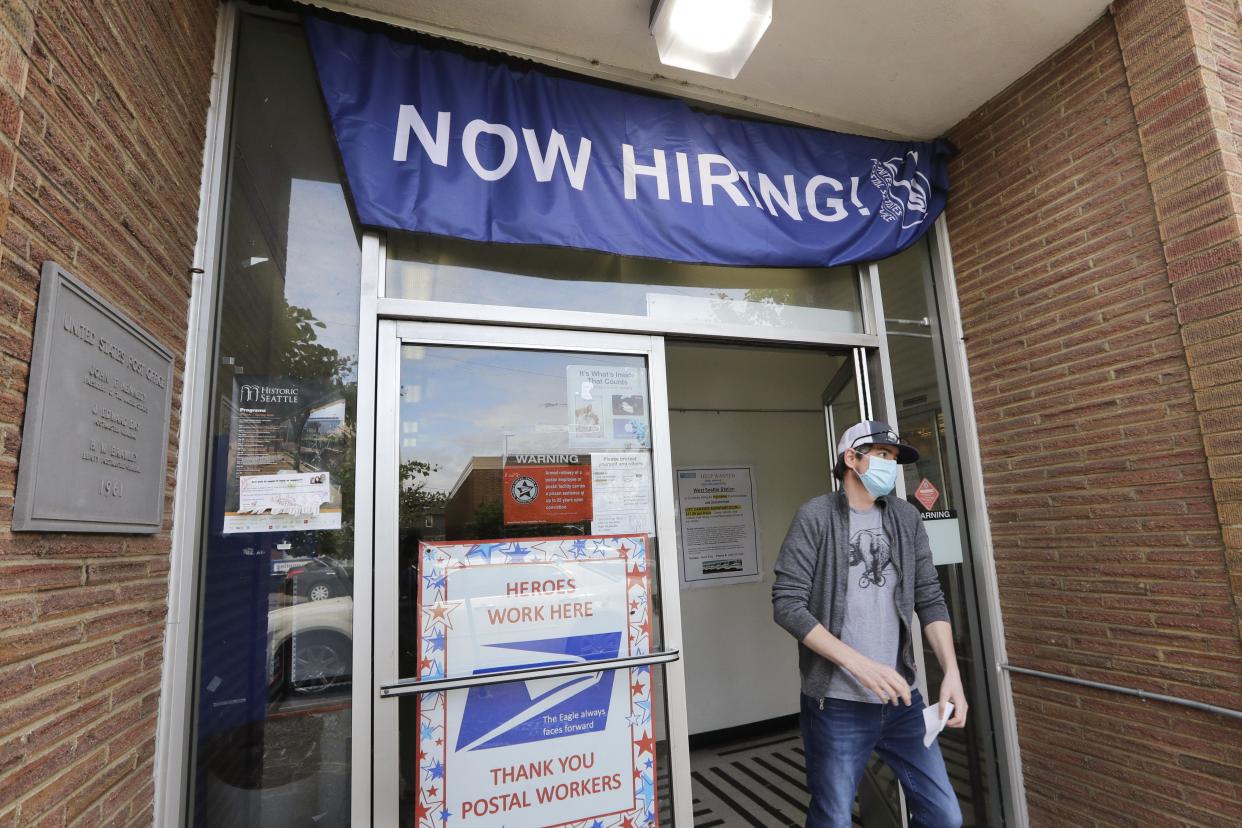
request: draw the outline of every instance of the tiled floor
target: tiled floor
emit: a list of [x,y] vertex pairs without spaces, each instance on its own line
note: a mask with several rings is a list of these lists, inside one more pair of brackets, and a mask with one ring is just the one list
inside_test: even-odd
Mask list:
[[796,729],[736,743],[695,751],[691,755],[696,828],[714,828],[718,826],[753,826],[757,828],[800,826],[804,824],[809,796],[804,780],[805,774],[800,737]]
[[[800,735],[796,728],[731,743],[695,750],[691,752],[694,828],[800,828],[804,825],[809,799],[805,781],[805,767]],[[941,740],[951,779],[965,805],[969,800],[969,780],[961,747],[950,740]],[[866,823],[859,816],[856,802],[854,826],[900,825],[899,816],[887,813],[882,804],[876,806]],[[660,825],[670,824],[668,806],[671,801],[667,775],[662,774],[659,781]],[[878,771],[879,785],[895,785],[890,774],[877,763],[872,770]],[[967,818],[966,825],[973,825],[973,819]]]

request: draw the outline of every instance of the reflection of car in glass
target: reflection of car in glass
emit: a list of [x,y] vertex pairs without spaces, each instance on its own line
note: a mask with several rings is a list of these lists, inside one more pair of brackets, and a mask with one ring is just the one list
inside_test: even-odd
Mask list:
[[268,684],[270,698],[326,693],[349,688],[352,677],[352,597],[345,596],[298,604],[268,611]]
[[322,556],[304,561],[289,569],[285,574],[285,593],[314,601],[319,601],[352,594],[352,570],[329,556]]

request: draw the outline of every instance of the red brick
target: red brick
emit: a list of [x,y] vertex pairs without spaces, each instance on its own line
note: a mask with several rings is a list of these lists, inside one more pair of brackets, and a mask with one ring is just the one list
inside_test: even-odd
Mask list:
[[[20,692],[14,692],[15,701],[10,701],[0,708],[0,735],[16,732],[23,727],[31,726],[45,717],[72,705],[79,698],[78,687],[73,684],[50,687],[44,687],[39,692],[22,696]],[[34,686],[33,671],[26,665],[21,665],[30,672],[30,681],[22,686],[15,683],[15,691],[28,690]]]
[[50,618],[73,614],[106,606],[115,603],[118,599],[118,591],[115,586],[80,588],[51,592],[41,595],[38,602],[38,611],[41,618]]
[[81,565],[65,563],[42,563],[37,565],[15,564],[0,564],[0,592],[25,592],[75,586],[82,584],[83,575]]
[[0,635],[0,663],[12,663],[19,660],[28,660],[45,653],[66,648],[82,640],[82,628],[80,624],[71,622],[52,625],[40,625],[35,627],[9,631]]
[[23,798],[22,805],[23,819],[38,816],[55,807],[63,804],[70,795],[79,789],[98,772],[99,767],[106,758],[104,750],[81,756],[73,765],[61,771],[40,789]]
[[124,561],[122,562],[114,562],[92,563],[87,568],[87,580],[89,584],[107,583],[117,581],[125,581],[143,578],[148,574],[148,564],[140,561]]
[[[1242,660],[1233,583],[1242,583],[1223,564],[1221,515],[1242,514],[1242,466],[1226,459],[1242,453],[1242,422],[1215,430],[1226,436],[1205,442],[1198,415],[1242,409],[1242,371],[1235,373],[1242,319],[1230,315],[1242,261],[1241,200],[1234,192],[1239,164],[1225,113],[1213,110],[1236,100],[1242,125],[1242,96],[1214,84],[1215,65],[1200,67],[1205,52],[1181,54],[1206,37],[1190,30],[1210,19],[1177,1],[1114,5],[1129,34],[1119,40],[1106,19],[950,131],[961,152],[951,165],[953,192],[948,217],[977,418],[1003,617],[1011,662],[1210,701],[1236,689]],[[1033,721],[1016,698],[1031,811],[1051,824],[1175,824],[1169,800],[1196,788],[1186,767],[1136,763],[1132,744],[1106,735],[1091,752],[1122,770],[1110,776],[1092,770],[1092,757],[1073,749],[1075,716]],[[1236,7],[1210,20],[1221,43],[1237,44]],[[1201,736],[1167,736],[1159,728],[1143,734],[1154,743],[1216,747]],[[1216,504],[1225,474],[1236,476],[1238,510]],[[1191,817],[1205,824],[1225,824],[1218,802],[1204,802]],[[1044,755],[1084,769],[1080,787],[1061,768],[1044,773]],[[1126,702],[1104,694],[1102,721],[1115,722]],[[1102,804],[1101,785],[1108,796],[1123,791],[1138,805]],[[1031,779],[1053,780],[1054,808]],[[1069,699],[1096,698],[1091,692],[1061,686]],[[1242,50],[1229,44],[1222,60]]]

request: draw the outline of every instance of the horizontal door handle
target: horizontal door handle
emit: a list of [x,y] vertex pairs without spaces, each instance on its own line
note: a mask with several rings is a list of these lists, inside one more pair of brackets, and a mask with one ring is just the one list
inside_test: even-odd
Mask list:
[[646,654],[570,664],[561,664],[490,672],[485,674],[431,679],[408,679],[382,685],[380,689],[380,698],[391,698],[479,686],[484,686],[531,679],[585,674],[672,662],[680,658],[679,649]]

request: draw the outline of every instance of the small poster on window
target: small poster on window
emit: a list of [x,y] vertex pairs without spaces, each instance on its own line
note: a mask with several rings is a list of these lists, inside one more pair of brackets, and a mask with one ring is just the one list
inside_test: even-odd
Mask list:
[[617,450],[650,448],[649,404],[645,371],[641,367],[608,365],[570,365],[566,368],[569,423],[569,443],[572,448]]
[[587,454],[556,453],[552,454],[516,454],[505,457],[503,473],[503,512],[506,525],[529,524],[570,524],[592,520],[592,489],[591,456]]
[[314,390],[284,377],[240,376],[234,377],[225,510],[222,530],[224,534],[302,531],[340,529],[342,516],[340,486],[327,468],[332,459],[340,456],[345,444],[344,426],[346,407],[342,392]]

